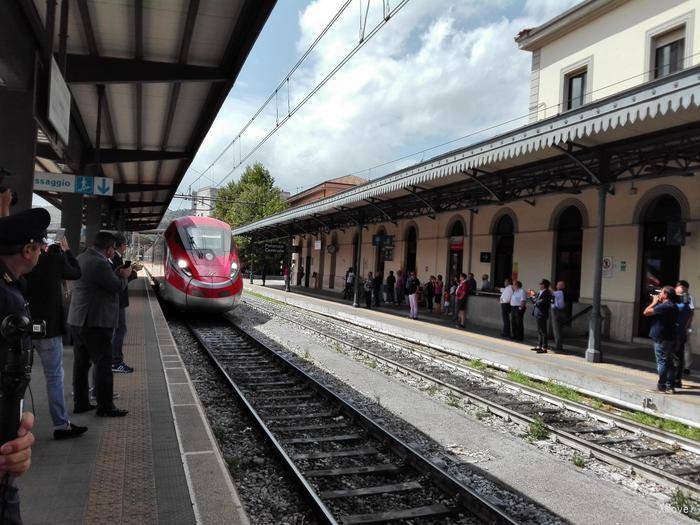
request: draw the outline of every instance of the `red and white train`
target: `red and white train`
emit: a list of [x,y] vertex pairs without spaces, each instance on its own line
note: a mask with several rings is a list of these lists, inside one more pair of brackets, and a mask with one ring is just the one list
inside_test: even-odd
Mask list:
[[235,308],[239,301],[242,293],[243,281],[239,271],[239,258],[229,225],[216,219],[205,217],[187,216],[172,221],[163,234],[159,236],[156,242],[145,254],[144,265],[151,275],[162,298],[177,307],[190,310],[226,311]]

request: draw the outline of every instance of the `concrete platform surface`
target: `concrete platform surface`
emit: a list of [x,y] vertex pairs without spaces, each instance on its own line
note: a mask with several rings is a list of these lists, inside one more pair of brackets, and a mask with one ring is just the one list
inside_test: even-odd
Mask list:
[[125,418],[98,418],[92,413],[72,415],[72,347],[66,347],[64,355],[65,395],[72,422],[90,427],[88,432],[79,438],[65,441],[53,441],[53,426],[49,413],[42,367],[37,357],[32,375],[33,407],[36,417],[32,468],[19,482],[25,524],[155,524],[230,523],[247,525],[247,519],[176,348],[160,308],[152,293],[147,291],[145,279],[131,284],[131,305],[127,311],[128,331],[124,348],[125,359],[136,371],[132,374],[115,374],[115,390],[121,397],[114,403],[130,412]]
[[650,392],[656,386],[657,376],[653,369],[618,363],[590,363],[574,353],[556,354],[537,354],[529,350],[534,342],[519,343],[504,339],[477,327],[457,328],[444,322],[432,322],[432,318],[427,316],[414,320],[408,319],[408,309],[398,309],[393,307],[376,309],[354,308],[350,302],[342,300],[339,296],[305,288],[293,287],[291,292],[284,292],[281,284],[273,281],[265,286],[246,283],[245,290],[264,295],[285,303],[348,321],[392,335],[463,354],[503,368],[517,369],[532,377],[545,380],[552,379],[585,393],[629,408],[667,417],[700,427],[700,383],[695,375],[685,382],[688,388],[672,396]]

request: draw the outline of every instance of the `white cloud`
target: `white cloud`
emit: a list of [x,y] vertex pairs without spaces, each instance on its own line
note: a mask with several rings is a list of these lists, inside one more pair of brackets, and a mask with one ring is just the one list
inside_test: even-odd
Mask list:
[[[530,60],[530,54],[519,50],[512,39],[521,29],[535,26],[569,7],[572,1],[530,0],[526,2],[474,0],[461,2],[413,0],[370,41],[281,129],[248,162],[261,161],[269,168],[282,188],[290,191],[375,165],[423,147],[526,114]],[[335,65],[355,43],[359,33],[359,0],[354,3],[317,47],[307,64],[296,73],[289,84],[292,105]],[[201,148],[195,165],[201,168],[209,164],[265,99],[266,93],[256,100],[229,97]],[[298,22],[302,36],[296,44],[299,53],[304,51],[337,10],[339,2],[330,0],[316,0],[301,13]],[[276,108],[272,103],[246,133],[242,146],[243,153],[275,126]],[[211,172],[217,182],[232,166],[234,154],[229,150]],[[380,20],[382,2],[373,2],[368,18],[370,28]],[[281,112],[286,114],[287,94],[283,89],[279,98]],[[506,10],[523,9],[517,17],[505,17]],[[473,137],[461,144],[477,141],[481,137]],[[402,164],[421,160],[415,157]]]

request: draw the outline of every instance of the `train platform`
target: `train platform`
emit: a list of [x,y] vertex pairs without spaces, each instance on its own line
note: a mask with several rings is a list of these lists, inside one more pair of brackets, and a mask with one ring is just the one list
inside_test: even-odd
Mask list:
[[[25,405],[34,411],[36,417],[32,467],[20,481],[23,519],[27,525],[52,524],[158,524],[227,523],[247,525],[248,521],[157,300],[143,278],[130,285],[131,304],[127,311],[128,331],[124,347],[125,359],[136,370],[131,374],[114,374],[115,391],[121,395],[115,404],[130,411],[124,418],[98,418],[93,413],[70,415],[73,422],[90,427],[88,432],[79,438],[62,441],[53,440],[53,426],[49,415],[45,384],[40,361],[35,359],[31,385],[33,400]],[[66,347],[64,357],[66,403],[72,413],[72,347]]]
[[384,306],[370,310],[352,307],[351,302],[343,300],[339,294],[294,285],[290,292],[285,292],[281,281],[268,279],[264,288],[257,278],[252,286],[246,281],[245,290],[296,306],[332,316],[383,332],[463,354],[470,358],[477,358],[490,365],[505,369],[516,369],[534,378],[544,380],[553,379],[580,392],[623,407],[665,417],[695,426],[700,426],[700,376],[694,372],[684,383],[686,387],[674,395],[659,394],[652,391],[657,379],[651,346],[604,341],[603,351],[604,363],[589,363],[584,360],[586,341],[582,338],[566,339],[564,354],[537,354],[529,350],[537,340],[531,337],[520,343],[501,338],[497,330],[467,325],[466,329],[455,328],[453,322],[443,316],[429,315],[421,308],[418,321],[409,320],[407,307]]

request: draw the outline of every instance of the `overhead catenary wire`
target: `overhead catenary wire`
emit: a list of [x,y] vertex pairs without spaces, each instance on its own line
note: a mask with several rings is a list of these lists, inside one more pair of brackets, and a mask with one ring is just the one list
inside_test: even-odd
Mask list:
[[[539,107],[526,113],[476,130],[461,136],[372,166],[367,168],[347,173],[343,176],[359,175],[369,173],[374,170],[394,164],[429,152],[525,119],[544,111],[559,110],[564,106],[565,100],[556,104],[545,106],[544,110]],[[365,40],[359,43],[300,103],[296,105],[282,121],[256,144],[245,156],[239,155],[240,161],[217,183],[216,187],[220,186],[274,134],[294,113],[328,82],[333,75],[382,27],[401,8],[410,0],[403,0],[385,18],[385,20],[370,33]],[[586,96],[606,90],[616,86],[654,73],[655,69],[651,68],[642,72],[605,85],[593,90],[586,92]],[[685,63],[700,55],[700,51],[683,57],[681,62]],[[207,172],[216,162],[215,160],[203,173]],[[204,175],[200,175],[192,184],[200,179]],[[235,140],[229,144],[234,144]]]

